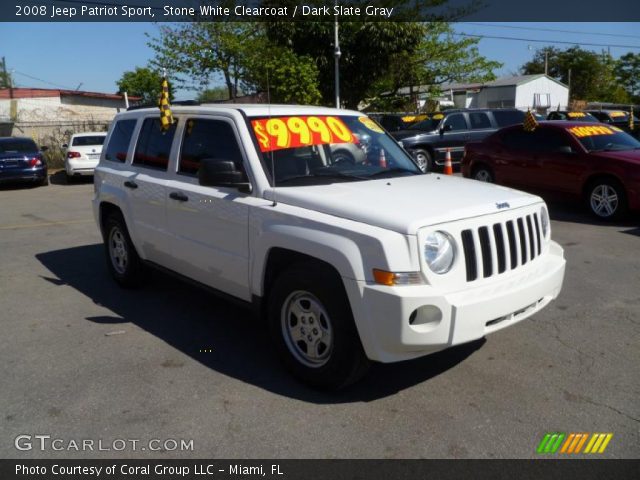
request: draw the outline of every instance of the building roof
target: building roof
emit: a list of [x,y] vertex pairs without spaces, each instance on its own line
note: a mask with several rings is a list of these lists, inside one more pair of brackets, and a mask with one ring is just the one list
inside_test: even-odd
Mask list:
[[[489,88],[511,86],[517,86],[525,84],[543,77],[545,77],[558,84],[568,88],[565,84],[545,74],[535,74],[531,75],[522,75],[502,77],[490,82],[452,83],[445,83],[437,86],[441,92],[477,90],[485,88]],[[396,92],[397,95],[409,95],[411,91],[416,94],[427,92],[435,86],[423,85],[418,86],[399,88]],[[390,95],[390,92],[385,93]]]
[[[12,98],[16,99],[29,98],[44,98],[68,96],[72,96],[90,98],[116,100],[123,100],[125,96],[118,94],[113,94],[94,92],[58,89],[30,88],[16,88],[10,89],[6,88],[4,89],[0,89],[0,99],[7,99]],[[129,100],[133,102],[139,101],[142,98],[135,96],[129,96]]]

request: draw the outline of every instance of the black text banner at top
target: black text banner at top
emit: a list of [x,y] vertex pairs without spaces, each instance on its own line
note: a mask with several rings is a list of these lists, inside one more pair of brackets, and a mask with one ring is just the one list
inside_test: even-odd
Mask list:
[[270,22],[279,21],[371,21],[426,21],[565,22],[640,22],[640,2],[631,2],[627,0],[609,0],[605,7],[601,1],[591,0],[537,0],[533,2],[515,2],[511,0],[281,0],[130,0],[15,0],[11,2],[0,2],[0,22],[139,22],[262,21]]

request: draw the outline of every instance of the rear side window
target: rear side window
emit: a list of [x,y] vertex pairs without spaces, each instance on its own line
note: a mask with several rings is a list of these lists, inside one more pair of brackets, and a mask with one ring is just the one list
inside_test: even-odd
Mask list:
[[158,169],[166,170],[168,166],[171,147],[176,128],[177,122],[174,122],[166,132],[161,131],[161,126],[159,118],[149,118],[145,119],[140,132],[132,164]]
[[241,152],[233,129],[229,123],[221,120],[189,119],[186,124],[178,169],[179,173],[197,175],[200,163],[204,159],[230,160],[236,164],[236,169],[243,170]]
[[72,146],[96,146],[104,144],[105,136],[103,135],[99,136],[89,136],[75,137],[72,142]]
[[471,125],[471,129],[484,129],[491,128],[491,123],[487,114],[479,112],[469,113],[469,117]]
[[505,110],[503,111],[494,111],[493,114],[497,124],[499,127],[503,127],[518,124],[523,123],[525,114],[521,111],[513,110]]
[[462,114],[452,114],[445,119],[444,126],[451,125],[451,130],[453,131],[466,130],[468,127],[465,119]]
[[127,153],[136,122],[135,118],[129,120],[121,120],[117,121],[113,128],[109,143],[106,148],[105,159],[111,161],[115,161],[124,163],[126,160]]
[[37,152],[38,148],[35,143],[31,140],[15,139],[11,139],[0,142],[0,153],[22,153]]

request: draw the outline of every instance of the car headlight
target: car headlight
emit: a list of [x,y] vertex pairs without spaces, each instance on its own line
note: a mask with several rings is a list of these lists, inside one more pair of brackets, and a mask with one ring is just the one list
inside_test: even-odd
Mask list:
[[541,225],[543,236],[545,239],[549,238],[550,234],[550,223],[548,213],[546,208],[542,206],[540,213]]
[[425,259],[428,266],[434,273],[439,274],[447,273],[451,268],[455,259],[455,245],[453,239],[446,233],[439,231],[429,233],[426,238],[424,250]]

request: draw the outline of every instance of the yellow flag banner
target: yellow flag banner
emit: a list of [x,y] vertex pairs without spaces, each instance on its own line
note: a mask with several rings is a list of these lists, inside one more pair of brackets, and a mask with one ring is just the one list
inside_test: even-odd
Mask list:
[[173,123],[173,118],[169,102],[169,86],[166,77],[162,81],[161,88],[161,92],[159,102],[161,130],[166,131]]
[[524,130],[528,132],[533,132],[538,125],[538,123],[533,114],[529,109],[526,114],[524,119],[523,126]]

